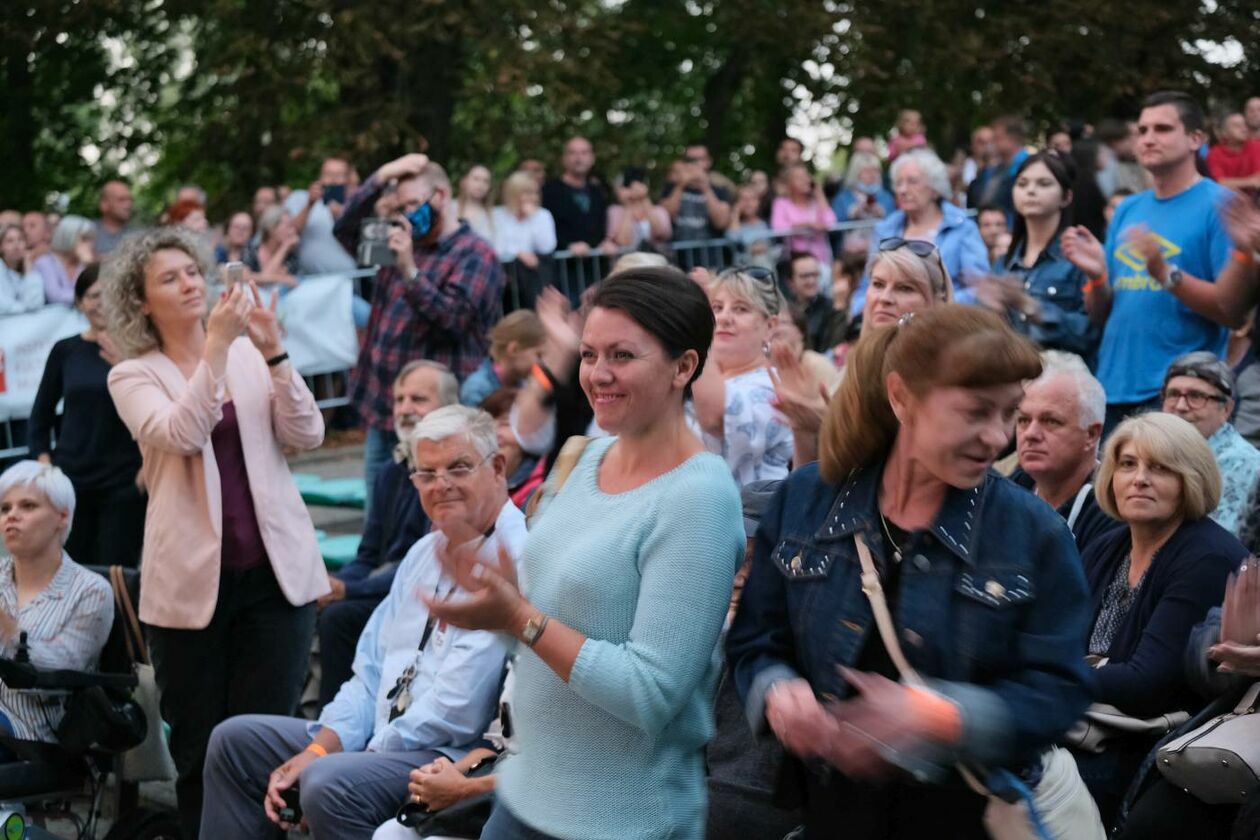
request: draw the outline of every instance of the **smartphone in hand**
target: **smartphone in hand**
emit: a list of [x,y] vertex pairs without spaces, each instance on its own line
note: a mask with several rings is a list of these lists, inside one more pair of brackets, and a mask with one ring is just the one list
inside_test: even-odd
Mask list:
[[235,284],[242,285],[246,285],[245,268],[244,263],[239,261],[232,261],[224,264],[225,286],[230,286]]

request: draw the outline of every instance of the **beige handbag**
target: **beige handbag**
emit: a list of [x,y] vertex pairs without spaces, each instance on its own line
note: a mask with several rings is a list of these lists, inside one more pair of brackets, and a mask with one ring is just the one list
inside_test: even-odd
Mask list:
[[122,780],[132,782],[173,780],[176,776],[176,769],[166,741],[160,710],[160,695],[139,621],[123,578],[122,567],[112,566],[109,571],[117,608],[123,615],[123,632],[127,653],[139,682],[132,695],[143,710],[148,723],[145,740],[135,747],[120,755],[117,760],[117,772]]
[[1247,690],[1232,711],[1215,717],[1196,729],[1168,743],[1158,751],[1157,767],[1170,783],[1209,804],[1238,804],[1253,798],[1260,785],[1257,769],[1260,765],[1260,716],[1255,715],[1260,697],[1260,682],[1256,682]]
[[[1106,835],[1097,806],[1080,776],[1075,761],[1067,751],[1057,747],[1051,747],[1042,755],[1043,775],[1033,794],[1034,816],[1025,801],[1010,802],[991,793],[969,769],[960,764],[957,769],[970,788],[988,800],[984,818],[985,829],[993,840],[1105,840]],[[862,569],[862,588],[870,603],[876,624],[887,651],[906,685],[925,687],[926,683],[907,661],[900,646],[878,573],[863,535],[857,532],[854,537]]]

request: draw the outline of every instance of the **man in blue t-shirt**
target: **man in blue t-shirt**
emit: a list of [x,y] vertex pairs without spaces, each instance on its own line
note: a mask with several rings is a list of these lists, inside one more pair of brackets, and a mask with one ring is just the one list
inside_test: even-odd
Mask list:
[[1081,226],[1064,231],[1062,252],[1091,279],[1086,288],[1094,293],[1101,309],[1110,308],[1100,345],[1097,377],[1108,394],[1104,436],[1125,417],[1156,406],[1164,372],[1177,356],[1200,349],[1224,356],[1228,330],[1206,317],[1211,312],[1184,304],[1175,291],[1185,280],[1214,282],[1229,262],[1231,243],[1220,214],[1220,206],[1229,199],[1230,192],[1198,174],[1194,160],[1204,140],[1204,112],[1192,98],[1181,92],[1160,92],[1146,98],[1138,123],[1138,160],[1150,174],[1155,187],[1128,198],[1118,208],[1109,227],[1105,246]]

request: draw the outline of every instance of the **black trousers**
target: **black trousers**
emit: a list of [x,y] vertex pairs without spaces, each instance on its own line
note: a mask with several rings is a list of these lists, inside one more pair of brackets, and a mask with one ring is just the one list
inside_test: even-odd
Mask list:
[[905,778],[877,784],[852,781],[834,771],[821,774],[815,770],[807,770],[805,821],[807,840],[826,840],[831,837],[846,840],[922,840],[926,838],[949,838],[953,840],[989,840],[982,822],[987,800],[964,786],[936,786],[919,784]]
[[293,607],[284,597],[269,565],[242,572],[221,574],[216,609],[208,627],[199,631],[150,627],[150,647],[161,698],[162,715],[171,728],[170,747],[178,773],[176,788],[180,820],[186,840],[198,838],[202,803],[202,773],[209,736],[216,725],[230,717],[248,713],[294,715],[306,679],[315,620],[315,604]]
[[340,688],[352,676],[352,666],[359,638],[374,609],[385,597],[358,598],[331,602],[318,614],[318,629],[321,673],[319,696],[320,709],[332,701]]
[[1174,786],[1153,770],[1151,774],[1159,777],[1146,788],[1136,800],[1122,830],[1115,836],[1117,840],[1182,840],[1189,837],[1198,840],[1225,840],[1231,836],[1231,827],[1239,810],[1238,805],[1210,805]]
[[80,565],[103,566],[117,565],[134,568],[139,564],[146,514],[147,500],[133,482],[129,481],[115,487],[106,489],[85,489],[75,485],[76,505],[70,532],[65,548],[68,555]]

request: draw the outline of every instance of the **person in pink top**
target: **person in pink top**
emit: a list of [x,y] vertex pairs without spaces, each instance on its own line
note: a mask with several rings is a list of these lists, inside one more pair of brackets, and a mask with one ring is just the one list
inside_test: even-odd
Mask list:
[[202,767],[211,730],[220,722],[239,713],[293,715],[304,687],[315,624],[315,601],[329,592],[328,578],[317,544],[312,521],[289,471],[284,449],[315,449],[323,441],[324,421],[312,394],[284,351],[275,300],[264,306],[254,281],[232,284],[211,308],[200,242],[192,232],[178,228],[161,228],[124,239],[101,270],[111,335],[126,359],[109,370],[108,388],[119,415],[139,446],[148,501],[141,564],[140,620],[146,624],[164,720],[170,725],[170,749],[177,769],[176,796],[185,839],[197,840],[202,799]]
[[827,229],[836,223],[836,215],[825,199],[820,186],[814,182],[805,164],[795,164],[785,171],[786,193],[774,200],[771,213],[771,229],[776,232],[790,232],[794,234],[788,241],[788,250],[808,252],[817,258],[821,266],[830,266],[832,253]]

